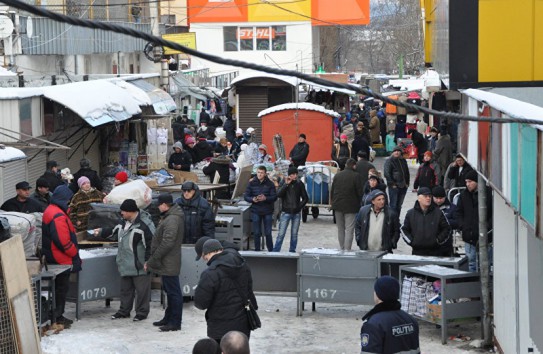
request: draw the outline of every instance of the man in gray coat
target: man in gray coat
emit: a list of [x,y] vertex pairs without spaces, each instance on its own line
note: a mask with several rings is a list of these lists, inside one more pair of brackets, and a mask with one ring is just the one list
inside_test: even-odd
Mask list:
[[145,269],[157,274],[161,275],[162,286],[167,296],[167,306],[164,317],[159,321],[153,323],[154,326],[158,326],[162,332],[180,330],[182,318],[183,299],[179,279],[181,264],[181,248],[184,230],[184,213],[178,205],[173,203],[173,199],[170,193],[163,193],[158,198],[158,207],[161,213],[161,218],[151,245],[151,256],[145,264]]
[[363,194],[363,188],[361,176],[355,171],[356,161],[353,159],[347,159],[344,170],[337,173],[333,181],[331,188],[331,204],[335,214],[338,233],[339,246],[341,250],[351,250],[354,235],[355,219],[360,207],[361,198]]
[[441,127],[441,131],[439,132],[439,136],[433,153],[433,157],[436,162],[440,168],[440,172],[438,178],[439,184],[443,184],[444,174],[452,160],[452,145],[450,137],[447,132],[446,127]]

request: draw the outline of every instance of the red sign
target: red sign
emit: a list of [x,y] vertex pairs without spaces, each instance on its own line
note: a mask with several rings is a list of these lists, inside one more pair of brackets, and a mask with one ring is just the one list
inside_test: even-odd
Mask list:
[[237,35],[239,39],[251,39],[256,37],[258,39],[269,39],[271,34],[271,39],[275,38],[275,32],[272,28],[268,27],[265,27],[261,28],[256,28],[255,32],[253,28],[239,28],[237,32]]

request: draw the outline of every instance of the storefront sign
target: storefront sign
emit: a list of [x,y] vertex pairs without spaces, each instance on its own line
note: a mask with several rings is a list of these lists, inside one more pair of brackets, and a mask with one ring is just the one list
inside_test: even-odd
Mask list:
[[[191,49],[196,49],[196,33],[178,33],[174,34],[166,34],[162,35],[163,39],[182,45]],[[181,54],[182,52],[168,47],[164,47],[164,55]]]
[[256,28],[256,32],[253,28],[242,28],[238,29],[237,35],[239,39],[251,39],[255,37],[258,39],[269,39],[271,35],[271,39],[275,38],[275,31],[273,28],[267,27],[263,27],[265,28]]

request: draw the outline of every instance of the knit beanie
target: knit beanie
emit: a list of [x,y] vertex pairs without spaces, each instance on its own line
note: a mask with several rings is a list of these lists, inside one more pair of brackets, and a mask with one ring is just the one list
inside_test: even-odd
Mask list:
[[476,171],[475,170],[471,170],[465,174],[465,180],[470,180],[476,182],[478,181],[478,175]]
[[397,301],[399,297],[400,293],[400,286],[398,281],[394,278],[390,276],[383,276],[378,278],[374,285],[374,289],[375,293],[380,300],[384,302],[388,302]]
[[89,184],[90,182],[89,178],[85,177],[87,176],[83,176],[79,178],[77,182],[78,183],[78,187],[81,188],[83,184],[88,182]]
[[121,183],[125,183],[128,179],[128,176],[126,172],[124,171],[120,171],[115,175],[115,179],[119,180]]

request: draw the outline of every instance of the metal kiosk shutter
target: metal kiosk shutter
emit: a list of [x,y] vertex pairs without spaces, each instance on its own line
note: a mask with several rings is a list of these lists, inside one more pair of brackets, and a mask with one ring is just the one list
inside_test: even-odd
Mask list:
[[268,106],[268,91],[266,87],[240,87],[237,92],[239,96],[239,126],[244,130],[250,127],[256,128],[256,135],[258,140],[260,141],[262,137],[262,125],[261,120],[258,116],[259,112],[269,107]]
[[[0,163],[0,176],[2,185],[2,189],[0,192],[0,196],[2,203],[8,199],[16,196],[16,192],[15,185],[19,182],[27,180],[27,160],[25,157],[24,159],[16,160],[3,163]],[[33,182],[28,182],[34,187]]]

